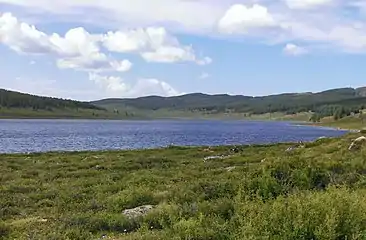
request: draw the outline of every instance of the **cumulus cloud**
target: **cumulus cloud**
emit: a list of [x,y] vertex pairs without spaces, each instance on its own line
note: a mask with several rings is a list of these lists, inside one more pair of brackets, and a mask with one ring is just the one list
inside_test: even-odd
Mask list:
[[312,9],[324,6],[330,5],[335,1],[333,0],[285,0],[287,5],[290,9],[303,9],[307,10],[308,9]]
[[95,54],[97,55],[92,55],[87,58],[83,57],[78,57],[66,59],[61,59],[57,60],[57,66],[61,69],[73,69],[82,71],[93,72],[115,71],[118,72],[126,72],[131,69],[133,64],[129,60],[117,61],[109,61],[105,55],[106,54]]
[[183,48],[175,47],[160,47],[154,51],[142,52],[141,55],[147,62],[153,62],[170,63],[184,61],[195,61],[196,59],[192,49],[188,47]]
[[174,96],[179,95],[179,92],[166,82],[156,79],[140,79],[134,84],[129,84],[124,81],[121,77],[115,76],[107,76],[94,73],[89,73],[89,79],[97,84],[101,87],[106,90],[109,96],[118,97],[130,97],[149,96],[153,95],[160,96]]
[[111,64],[112,68],[117,71],[120,72],[125,72],[129,71],[132,67],[133,66],[132,62],[131,62],[128,60],[124,60],[122,61],[112,61]]
[[[354,52],[364,52],[366,48],[363,43],[366,30],[364,23],[365,4],[363,0],[316,0],[244,1],[231,5],[232,1],[218,1],[214,2],[205,0],[190,1],[182,0],[136,0],[132,2],[128,0],[110,0],[106,3],[97,0],[83,1],[73,1],[69,0],[54,2],[35,0],[0,0],[0,3],[5,3],[20,6],[27,16],[43,21],[47,21],[41,13],[48,13],[62,20],[83,22],[83,21],[100,26],[116,28],[125,27],[131,29],[111,32],[104,35],[103,45],[115,52],[135,52],[142,56],[144,54],[149,59],[156,59],[160,61],[170,59],[179,59],[180,55],[186,57],[190,54],[179,54],[175,57],[169,52],[168,56],[161,56],[157,53],[167,53],[166,50],[151,49],[148,43],[151,32],[147,33],[148,26],[162,26],[160,30],[156,30],[154,38],[165,33],[161,30],[172,32],[182,32],[194,34],[216,36],[221,33],[225,33],[225,37],[239,37],[234,34],[239,34],[242,39],[254,34],[265,43],[277,43],[282,44],[297,40],[304,41],[308,44],[327,46],[327,50]],[[48,39],[41,31],[31,35],[25,34],[22,39],[17,39],[19,44],[12,44],[13,49],[17,50],[21,49],[41,53],[48,49]],[[188,49],[184,45],[175,43],[171,44],[171,39],[160,46],[172,48]],[[87,18],[83,9],[92,9],[98,11],[90,11]],[[13,33],[12,37],[6,36],[8,42],[19,35]],[[150,11],[155,6],[165,6],[156,11]],[[30,32],[31,28],[25,26],[23,31]],[[199,63],[203,59],[197,59],[193,62]],[[289,11],[288,7],[292,10],[304,10],[302,11]],[[360,10],[361,14],[353,14]],[[316,9],[316,11],[306,11],[311,9]],[[351,35],[342,35],[349,32]],[[346,10],[347,14],[343,14]]]
[[360,26],[356,27],[352,24],[347,24],[320,26],[316,26],[314,22],[314,24],[303,22],[288,22],[288,30],[282,33],[285,37],[282,39],[286,41],[291,40],[299,40],[305,42],[314,46],[322,46],[326,45],[326,50],[332,49],[335,51],[339,51],[351,53],[361,53],[366,51],[366,28],[365,24],[360,24]]
[[36,29],[35,26],[27,25],[29,24],[19,22],[11,13],[5,13],[0,16],[0,39],[1,43],[8,45],[10,48],[19,53],[32,53],[37,54],[48,53],[57,49],[52,49],[52,45],[50,41],[48,36],[44,33]]
[[100,49],[98,42],[100,38],[99,36],[90,34],[82,27],[71,29],[63,37],[56,33],[49,35],[39,30],[34,26],[20,21],[10,13],[5,13],[0,16],[0,42],[8,46],[15,51],[22,54],[49,54],[55,56],[57,59],[57,66],[64,69],[68,68],[77,70],[98,71],[110,70],[121,71],[127,71],[133,66],[127,59],[121,62],[108,58]]
[[[301,41],[321,51],[334,51],[352,53],[361,53],[366,52],[366,24],[355,15],[349,16],[338,14],[342,9],[341,1],[315,0],[285,0],[289,7],[304,10],[317,8],[317,11],[285,11],[280,5],[272,4],[270,11],[267,7],[256,4],[249,6],[238,4],[231,6],[224,14],[218,23],[218,28],[221,33],[226,33],[226,36],[240,37],[255,36],[263,40],[262,43],[273,44],[281,44],[293,41]],[[348,6],[358,7],[362,11],[362,7],[357,0],[352,3],[348,3]],[[330,5],[335,7],[326,10],[320,7]]]
[[153,95],[158,96],[175,96],[180,94],[177,90],[167,83],[157,79],[151,78],[149,79],[139,79],[135,85],[131,87],[130,92],[129,90],[128,94],[130,97],[141,96],[149,96]]
[[191,46],[185,46],[179,43],[178,39],[168,33],[165,28],[157,27],[140,28],[132,30],[109,32],[105,34],[91,34],[81,27],[70,29],[63,37],[56,33],[49,35],[38,30],[35,26],[20,22],[11,13],[6,13],[0,16],[0,41],[18,53],[33,54],[54,54],[58,59],[56,65],[63,69],[67,68],[79,70],[96,71],[107,71],[111,70],[120,71],[127,71],[133,66],[129,61],[125,60],[121,62],[112,59],[102,52],[100,45],[101,43],[108,51],[121,53],[134,52],[140,54],[142,58],[148,62],[172,63],[177,62],[194,62],[200,65],[210,64],[212,60],[208,57],[198,58]]
[[283,50],[285,54],[295,56],[303,55],[308,53],[308,50],[303,47],[301,47],[291,43],[288,44],[287,43]]
[[167,83],[154,78],[140,79],[134,84],[130,84],[125,81],[119,76],[113,76],[102,74],[106,72],[127,72],[132,68],[133,64],[128,60],[117,60],[112,55],[107,53],[132,53],[140,55],[145,61],[150,62],[170,63],[179,62],[192,62],[198,65],[206,65],[212,63],[212,58],[203,56],[199,58],[192,46],[184,45],[174,36],[168,33],[166,29],[162,27],[157,27],[137,28],[97,34],[90,33],[82,27],[69,29],[63,36],[57,33],[47,33],[40,30],[35,26],[21,21],[10,13],[0,14],[0,42],[20,54],[29,55],[46,55],[53,56],[59,69],[70,69],[87,72],[90,80],[103,89],[111,96],[121,97],[147,95],[155,95],[170,96],[179,94],[180,93]]
[[98,85],[103,88],[109,93],[113,95],[117,94],[115,93],[123,94],[129,91],[129,87],[122,79],[122,78],[115,76],[107,76],[101,75],[94,73],[89,73],[89,79],[94,82]]
[[[218,1],[196,0],[192,1],[182,0],[133,0],[109,0],[105,1],[95,0],[69,0],[57,1],[33,0],[0,0],[0,3],[12,4],[23,8],[31,13],[38,12],[36,13],[44,12],[75,22],[91,21],[108,28],[118,28],[121,26],[151,26],[160,25],[164,22],[174,23],[175,27],[184,30],[192,30],[211,29],[222,12],[222,8],[228,4],[223,1]],[[85,11],[79,11],[85,9],[89,10],[86,17]],[[158,11],[153,11],[158,7]]]
[[264,28],[276,26],[277,24],[273,17],[269,12],[267,8],[261,5],[255,4],[251,7],[246,6],[241,4],[235,4],[228,9],[224,15],[219,21],[218,26],[221,32],[228,33],[246,33],[249,29],[258,28]]
[[109,32],[103,36],[102,41],[104,46],[110,51],[123,53],[130,52],[138,52],[145,61],[150,62],[172,63],[177,62],[195,62],[200,65],[205,65],[210,63],[212,61],[207,61],[208,57],[201,59],[197,58],[192,46],[184,46],[179,43],[178,39],[168,33],[165,28],[159,27],[149,27],[145,29],[141,28],[132,30]]
[[[0,3],[15,5],[29,16],[38,20],[45,21],[49,19],[42,17],[44,13],[51,14],[61,20],[79,22],[86,22],[107,28],[131,27],[134,32],[128,34],[124,31],[111,32],[111,39],[114,35],[121,34],[115,39],[123,39],[123,46],[117,41],[109,41],[108,48],[125,52],[133,51],[146,47],[146,41],[135,41],[142,36],[146,36],[146,26],[162,26],[170,32],[181,32],[193,34],[216,36],[221,33],[226,33],[225,37],[232,37],[239,38],[233,34],[243,34],[240,38],[245,38],[254,33],[265,43],[277,43],[281,44],[296,40],[304,41],[308,44],[327,46],[328,50],[355,52],[362,52],[366,50],[362,43],[366,30],[364,23],[366,6],[363,0],[280,0],[276,1],[258,0],[246,0],[236,1],[240,4],[231,4],[235,1],[221,1],[197,0],[193,1],[181,0],[133,0],[110,0],[106,3],[97,0],[81,1],[64,0],[55,2],[36,0],[0,0]],[[37,52],[42,52],[47,41],[42,34],[32,36],[33,42],[38,48]],[[156,6],[163,6],[157,11],[150,11]],[[351,32],[350,36],[342,35],[342,33]],[[150,49],[144,52],[150,53],[156,51]],[[85,18],[85,9],[90,10]],[[362,27],[355,27],[361,23]],[[314,9],[317,11],[307,11]],[[259,34],[256,30],[261,30]],[[269,27],[271,31],[267,31]]]
[[109,32],[103,36],[103,43],[106,48],[111,51],[120,52],[134,52],[146,50],[151,49],[156,49],[162,46],[175,46],[180,44],[177,39],[170,35],[168,33],[165,28],[159,27],[149,27],[145,29],[141,28],[128,30],[123,31]]

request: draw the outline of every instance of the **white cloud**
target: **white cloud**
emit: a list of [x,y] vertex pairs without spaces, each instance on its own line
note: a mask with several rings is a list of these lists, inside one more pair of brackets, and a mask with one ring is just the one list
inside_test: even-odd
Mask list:
[[204,80],[202,79],[206,79],[210,77],[210,75],[208,73],[204,72],[202,73],[201,74],[198,78]]
[[212,61],[207,61],[208,57],[201,59],[197,58],[193,49],[191,46],[183,46],[179,43],[178,39],[169,34],[168,33],[165,28],[159,27],[149,27],[145,29],[140,28],[132,30],[109,32],[102,37],[103,45],[110,51],[123,53],[128,52],[138,52],[145,61],[150,62],[172,63],[179,62],[195,62],[200,65],[208,64]]
[[109,51],[122,53],[129,52],[138,52],[142,58],[149,62],[161,62],[165,63],[184,62],[194,62],[200,65],[210,64],[211,60],[207,62],[208,57],[201,59],[197,58],[193,49],[191,46],[184,46],[179,43],[178,39],[169,34],[164,27],[151,27],[144,29],[141,28],[133,30],[110,32],[104,35],[98,34],[91,34],[82,27],[71,29],[63,37],[56,33],[49,35],[36,29],[36,27],[28,24],[19,22],[20,21],[9,13],[4,13],[0,18],[0,36],[1,42],[7,45],[14,50],[20,53],[35,54],[53,54],[58,58],[57,65],[63,69],[68,68],[89,71],[93,69],[96,71],[108,70],[125,71],[130,69],[132,65],[125,60],[122,65],[118,62],[106,56],[99,47],[100,43]]
[[149,27],[145,29],[141,28],[122,31],[109,32],[103,36],[103,41],[104,45],[108,50],[122,53],[127,52],[133,52],[138,51],[155,49],[159,48],[163,46],[178,46],[179,44],[178,40],[174,37],[168,34],[165,28],[159,27]]
[[285,0],[287,5],[290,9],[311,9],[320,7],[330,5],[335,1],[333,0]]
[[252,7],[248,7],[244,5],[239,4],[235,4],[228,9],[224,15],[219,21],[218,26],[221,32],[228,33],[246,33],[249,29],[258,28],[264,28],[276,26],[277,24],[272,15],[271,15],[266,7],[256,4],[255,3]]
[[135,85],[131,88],[128,94],[130,97],[143,96],[149,96],[153,95],[158,96],[175,96],[180,94],[179,92],[166,82],[158,80],[159,79],[139,79]]
[[[331,2],[316,0],[305,0],[300,2],[308,7],[324,6],[328,3],[336,7],[324,9],[320,8],[316,11],[289,11],[285,9],[278,4],[271,4],[271,11],[265,7],[258,5],[254,5],[251,8],[244,5],[233,5],[218,22],[218,28],[223,33],[230,33],[237,38],[239,34],[244,34],[241,38],[255,36],[262,40],[262,43],[272,44],[281,44],[293,41],[300,41],[305,43],[313,49],[317,49],[317,51],[331,51],[353,53],[362,53],[366,52],[366,24],[354,15],[348,15],[340,14],[342,10],[342,1],[338,0],[334,0]],[[254,11],[254,6],[258,9]]]
[[119,77],[115,76],[104,76],[94,73],[89,73],[89,79],[94,82],[98,85],[103,88],[107,91],[107,93],[114,95],[117,93],[119,94],[123,94],[127,92],[129,88],[125,82]]
[[304,48],[291,43],[288,44],[287,43],[283,50],[285,54],[295,56],[303,55],[308,53],[308,50]]
[[332,49],[339,52],[357,53],[361,53],[366,52],[366,28],[365,24],[361,24],[360,26],[356,27],[352,24],[341,24],[337,25],[317,26],[310,23],[298,22],[289,22],[288,25],[288,31],[283,33],[285,37],[283,39],[284,41],[293,40],[298,40],[307,42],[315,46],[326,46],[326,50]]
[[48,36],[44,33],[38,30],[33,26],[23,23],[19,22],[11,13],[5,13],[0,16],[0,42],[8,46],[15,51],[19,53],[29,53],[40,54],[49,52],[53,50],[50,42]]
[[62,58],[57,61],[57,65],[61,68],[67,68],[79,70],[92,71],[128,71],[132,66],[131,62],[124,60],[121,62],[114,60],[106,56],[106,54],[101,52],[99,45],[100,37],[97,35],[93,35],[82,28],[77,28],[71,29],[65,34],[65,37],[61,37],[57,34],[53,34],[50,36],[50,40],[56,47],[58,55]]
[[119,72],[126,72],[130,70],[132,68],[133,64],[128,60],[124,60],[122,61],[115,61],[111,62],[111,65],[113,69]]
[[78,57],[66,59],[61,59],[57,60],[57,66],[61,69],[73,69],[82,71],[95,72],[111,71],[124,72],[128,71],[132,68],[132,64],[129,60],[117,61],[113,61],[115,60],[109,61],[106,56],[106,55],[102,53],[97,54],[86,57]]
[[21,22],[10,13],[5,13],[0,16],[0,42],[8,46],[16,52],[24,54],[49,54],[55,56],[57,58],[57,66],[63,69],[69,68],[71,69],[93,71],[91,70],[100,71],[108,70],[123,71],[127,71],[133,66],[129,61],[125,60],[121,62],[108,58],[104,53],[102,53],[98,45],[100,38],[98,35],[93,35],[89,33],[83,28],[79,27],[79,28],[70,29],[63,37],[56,33],[49,35],[40,31],[35,26]]
[[[188,0],[133,0],[108,0],[104,1],[96,0],[66,0],[53,2],[45,0],[0,0],[0,3],[5,3],[20,6],[32,13],[37,12],[44,12],[63,17],[65,20],[94,22],[108,27],[133,26],[131,27],[142,26],[149,26],[160,25],[165,22],[173,23],[176,27],[181,29],[198,30],[205,29],[209,30],[214,26],[217,19],[222,13],[222,9],[226,7],[229,3],[218,1],[215,2],[202,0],[186,1]],[[89,10],[87,15],[85,9]]]
[[[96,0],[80,0],[74,1],[68,0],[53,2],[42,0],[0,0],[0,2],[19,6],[24,15],[36,21],[44,22],[50,19],[42,14],[51,14],[59,21],[87,22],[88,24],[118,29],[122,26],[126,29],[112,32],[104,36],[103,44],[113,52],[135,52],[139,54],[145,53],[153,59],[167,59],[167,56],[159,56],[155,49],[151,49],[146,40],[148,26],[158,26],[172,33],[180,32],[218,37],[222,33],[233,33],[224,35],[224,38],[236,38],[240,40],[235,34],[242,34],[241,39],[255,35],[263,43],[277,43],[281,44],[297,40],[306,41],[306,45],[327,46],[327,50],[354,52],[364,52],[365,48],[362,44],[366,30],[364,25],[365,15],[356,12],[366,9],[364,0],[255,0],[223,1],[197,0],[192,1],[182,0],[133,0],[108,0],[103,2]],[[26,38],[31,38],[33,45],[32,49],[37,52],[43,52],[48,40],[44,36],[35,34]],[[182,44],[173,44],[165,42],[162,46],[185,48]],[[318,11],[289,11],[289,7],[293,9],[315,9]],[[160,11],[150,11],[158,5]],[[352,33],[343,36],[341,32]],[[195,59],[196,64],[203,59]],[[158,31],[154,37],[162,33]],[[361,23],[361,28],[355,27]]]
[[196,59],[192,49],[188,47],[183,48],[175,47],[159,47],[161,48],[157,48],[155,51],[145,52],[141,53],[141,55],[146,61],[150,62],[154,62],[171,63],[185,61],[195,61]]
[[97,84],[101,87],[107,92],[108,96],[117,97],[130,97],[149,96],[153,95],[162,96],[172,96],[179,95],[179,92],[167,83],[163,81],[156,79],[140,79],[133,85],[128,84],[121,78],[117,76],[108,76],[92,73],[89,74],[89,79]]
[[96,36],[92,35],[83,28],[79,26],[79,28],[70,29],[63,38],[56,33],[52,34],[49,38],[51,43],[52,43],[54,48],[55,48],[57,53],[61,56],[70,57],[87,56],[95,54],[101,52],[97,43],[98,39]]

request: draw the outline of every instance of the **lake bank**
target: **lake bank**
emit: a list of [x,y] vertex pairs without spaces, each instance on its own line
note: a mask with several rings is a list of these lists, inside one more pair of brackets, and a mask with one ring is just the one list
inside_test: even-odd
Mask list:
[[[254,239],[266,237],[277,237],[283,239],[304,239],[305,235],[318,239],[335,239],[338,235],[353,240],[352,236],[366,234],[366,195],[365,180],[366,150],[348,151],[351,141],[361,135],[352,133],[338,138],[328,138],[299,145],[292,143],[244,146],[196,147],[170,147],[162,149],[124,151],[0,155],[2,166],[0,170],[1,185],[0,232],[4,239],[28,239],[30,235],[35,239],[98,239],[103,237],[109,239],[198,239]],[[148,205],[152,209],[139,216],[126,215],[126,210]]]
[[357,132],[366,129],[366,122],[364,122],[358,118],[354,117],[347,117],[336,121],[334,120],[329,120],[329,119],[319,122],[315,123],[311,122],[307,122],[301,123],[304,125],[308,125],[318,127],[327,127],[335,129],[351,131],[352,132]]

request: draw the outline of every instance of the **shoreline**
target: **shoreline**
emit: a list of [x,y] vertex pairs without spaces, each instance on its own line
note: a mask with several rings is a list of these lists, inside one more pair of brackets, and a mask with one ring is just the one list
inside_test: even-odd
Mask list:
[[303,126],[308,126],[321,128],[330,129],[341,131],[347,131],[353,133],[360,133],[361,131],[361,129],[344,128],[339,127],[335,127],[323,125],[314,124],[310,123],[305,123],[305,122],[302,124],[298,124],[296,125]]
[[44,116],[46,117],[41,116],[37,117],[8,117],[0,116],[0,121],[3,120],[69,120],[98,121],[236,121],[259,122],[264,122],[262,123],[269,122],[288,123],[293,125],[304,126],[309,126],[316,127],[333,129],[342,131],[359,132],[363,129],[338,127],[336,126],[327,126],[326,123],[320,123],[318,124],[305,121],[301,121],[295,120],[294,121],[288,120],[264,119],[259,119],[237,118],[211,118],[199,117],[195,118],[189,117],[172,117],[150,118],[146,117],[146,118],[140,117],[142,118],[95,118],[73,117],[52,117]]

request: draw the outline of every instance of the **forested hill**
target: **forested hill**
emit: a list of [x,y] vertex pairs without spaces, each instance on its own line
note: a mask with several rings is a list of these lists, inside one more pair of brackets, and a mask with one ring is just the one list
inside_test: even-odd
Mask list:
[[208,115],[206,114],[237,113],[247,115],[280,112],[286,114],[292,114],[302,112],[310,112],[314,113],[315,120],[328,116],[334,116],[339,119],[366,108],[366,88],[343,88],[314,93],[290,93],[260,97],[256,97],[237,95],[210,95],[199,93],[188,94],[183,96],[167,97],[151,96],[132,99],[107,99],[91,102],[84,102],[47,97],[38,96],[0,89],[0,117],[59,117],[66,118],[70,117],[91,118],[147,118],[175,116],[174,113],[184,117],[196,116],[200,114]]
[[102,110],[103,108],[87,102],[82,102],[70,100],[66,100],[57,98],[45,97],[38,96],[11,91],[3,89],[0,89],[0,107],[12,109],[12,108],[40,110],[49,110],[72,109],[83,109],[98,110]]
[[334,89],[316,93],[290,93],[260,97],[221,95],[210,95],[199,93],[190,94],[181,96],[171,97],[164,97],[152,96],[133,99],[106,99],[94,102],[92,103],[107,108],[112,106],[116,108],[120,106],[128,107],[132,107],[137,109],[152,110],[166,109],[171,110],[196,111],[213,112],[231,112],[260,114],[270,112],[284,112],[289,114],[294,113],[308,111],[318,112],[321,111],[333,111],[338,107],[348,108],[352,110],[357,109],[363,109],[366,105],[366,88],[360,88],[356,89],[350,88],[342,88],[340,89]]

